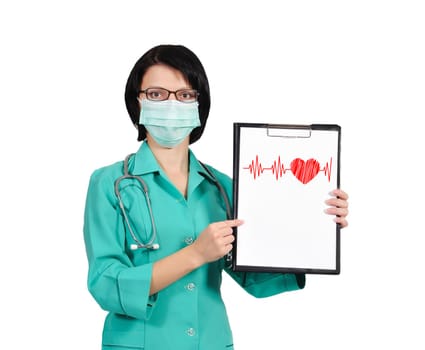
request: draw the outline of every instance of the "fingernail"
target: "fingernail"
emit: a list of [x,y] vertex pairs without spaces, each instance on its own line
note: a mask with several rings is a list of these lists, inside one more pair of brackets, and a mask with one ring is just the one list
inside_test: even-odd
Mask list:
[[336,195],[337,191],[337,189],[335,189],[331,191],[330,190],[329,195],[334,196]]

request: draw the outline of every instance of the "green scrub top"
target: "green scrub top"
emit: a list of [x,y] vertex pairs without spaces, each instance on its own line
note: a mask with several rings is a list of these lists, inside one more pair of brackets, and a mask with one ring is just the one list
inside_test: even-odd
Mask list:
[[[123,175],[123,161],[96,170],[91,176],[87,195],[84,222],[84,237],[89,266],[88,277],[88,289],[101,308],[108,312],[104,325],[102,340],[102,349],[191,350],[206,350],[233,349],[233,341],[226,311],[220,292],[223,269],[249,293],[256,297],[266,297],[287,291],[303,288],[305,283],[305,275],[274,273],[257,273],[235,272],[225,266],[223,258],[205,265],[193,271],[154,295],[149,296],[153,263],[193,243],[201,232],[211,223],[226,220],[226,206],[221,194],[211,177],[200,164],[193,153],[189,150],[189,179],[186,199],[172,184],[156,160],[147,143],[143,142],[137,153],[130,159],[129,170],[131,174],[141,176],[148,187],[157,233],[156,243],[160,245],[159,250],[129,249],[134,242],[124,222],[114,190],[114,181]],[[134,180],[123,180],[120,185],[121,195],[131,226],[141,242],[148,242],[152,233],[151,221],[145,199],[139,183]],[[232,181],[229,177],[213,168],[208,167],[223,187],[231,201]]]

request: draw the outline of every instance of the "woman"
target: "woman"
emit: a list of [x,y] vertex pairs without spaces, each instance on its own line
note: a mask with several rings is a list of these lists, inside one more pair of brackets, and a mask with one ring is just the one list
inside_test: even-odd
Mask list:
[[[125,95],[127,110],[139,133],[138,140],[143,142],[137,153],[118,163],[96,170],[91,177],[86,202],[84,234],[89,263],[88,286],[90,292],[102,308],[109,312],[105,320],[102,343],[102,349],[233,349],[233,342],[225,308],[220,294],[221,274],[223,269],[249,293],[257,297],[265,297],[305,287],[304,274],[261,273],[246,273],[234,272],[226,267],[223,257],[231,250],[234,239],[232,229],[243,224],[241,220],[227,220],[223,195],[214,183],[216,178],[230,198],[232,191],[232,182],[230,178],[210,166],[202,166],[188,146],[200,138],[205,127],[210,107],[209,85],[203,66],[195,54],[183,46],[161,45],[151,49],[138,60],[128,78]],[[348,203],[346,192],[334,190],[335,197],[327,200],[328,212],[341,227],[347,226]],[[146,185],[148,196],[144,199],[142,191]],[[130,175],[122,179],[123,171]]]

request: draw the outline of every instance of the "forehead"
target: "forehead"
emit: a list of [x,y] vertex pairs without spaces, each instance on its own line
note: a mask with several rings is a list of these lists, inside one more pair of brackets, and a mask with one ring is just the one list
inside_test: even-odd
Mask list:
[[191,88],[189,83],[182,73],[178,70],[172,67],[162,64],[157,64],[148,68],[145,73],[142,79],[141,86],[141,90],[150,87],[161,87],[166,88],[172,90],[176,90],[184,88]]

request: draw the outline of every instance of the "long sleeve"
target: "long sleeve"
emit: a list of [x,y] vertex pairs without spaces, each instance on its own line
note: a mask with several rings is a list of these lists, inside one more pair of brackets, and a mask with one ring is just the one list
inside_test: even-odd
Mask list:
[[258,298],[262,298],[272,296],[280,293],[302,289],[305,287],[305,274],[281,273],[273,273],[251,272],[236,272],[226,268],[226,272],[246,291],[250,294]]
[[138,266],[134,266],[125,251],[125,233],[122,219],[114,192],[114,180],[120,176],[118,168],[111,168],[105,168],[95,171],[91,176],[87,195],[84,219],[84,237],[89,265],[88,280],[88,288],[93,297],[104,310],[141,319],[148,319],[156,302],[156,295],[149,297],[150,284],[152,271],[152,263]]

